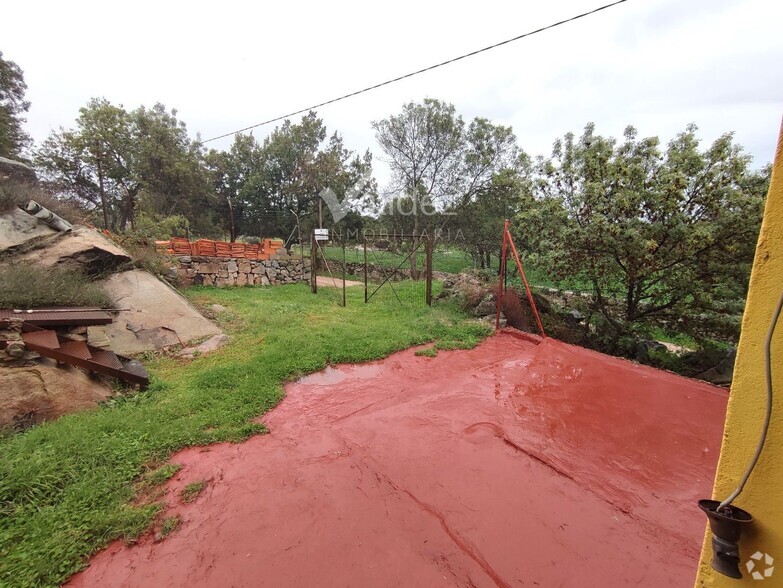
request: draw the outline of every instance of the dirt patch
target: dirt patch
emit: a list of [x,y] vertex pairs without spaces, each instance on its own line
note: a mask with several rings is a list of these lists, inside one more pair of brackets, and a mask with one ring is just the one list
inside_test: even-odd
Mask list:
[[[343,283],[342,279],[329,277],[330,276],[316,276],[316,282],[318,287],[335,287],[342,288]],[[365,285],[361,282],[349,280],[345,280],[345,286],[347,287],[360,286]]]
[[[715,387],[548,339],[540,343],[502,332],[469,351],[440,352],[436,358],[416,357],[413,349],[367,365],[335,367],[287,386],[285,400],[264,419],[271,432],[240,445],[225,444],[182,451],[172,458],[184,467],[168,484],[169,516],[181,516],[181,529],[156,544],[152,535],[131,548],[118,541],[93,559],[89,568],[72,579],[69,586],[397,586],[691,586],[694,580],[705,523],[695,499],[709,495],[720,445],[727,393]],[[195,504],[183,504],[179,497],[188,485],[210,479]]]

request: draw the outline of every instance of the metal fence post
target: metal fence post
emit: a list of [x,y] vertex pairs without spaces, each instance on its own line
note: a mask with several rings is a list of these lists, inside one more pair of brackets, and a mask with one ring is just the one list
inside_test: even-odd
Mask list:
[[317,282],[316,277],[318,264],[317,261],[317,243],[315,237],[315,229],[312,230],[311,237],[311,289],[312,293],[317,293]]
[[433,245],[432,238],[428,235],[427,237],[425,253],[426,251],[426,302],[427,306],[432,306],[432,284],[433,262]]
[[367,250],[367,239],[365,234],[363,237],[364,269],[364,293],[365,303],[369,302],[368,301],[368,273]]
[[500,317],[502,310],[502,303],[505,284],[506,263],[507,251],[507,238],[509,221],[505,220],[503,229],[503,233],[500,256],[500,264],[498,278],[499,282],[498,285],[496,319],[496,330],[499,330],[500,326]]

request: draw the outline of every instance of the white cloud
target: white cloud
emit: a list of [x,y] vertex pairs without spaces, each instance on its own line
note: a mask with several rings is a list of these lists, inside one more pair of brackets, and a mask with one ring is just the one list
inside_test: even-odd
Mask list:
[[[91,97],[102,96],[131,108],[159,101],[178,110],[192,134],[207,138],[339,95],[510,37],[597,6],[601,1],[428,3],[401,0],[393,3],[341,2],[248,3],[231,0],[218,3],[169,3],[145,1],[122,3],[72,1],[5,5],[1,50],[24,69],[32,104],[27,129],[40,141],[54,128],[71,125],[79,110]],[[587,121],[594,121],[602,133],[619,135],[626,124],[635,124],[642,134],[656,134],[666,141],[690,122],[697,122],[706,141],[731,130],[761,166],[772,158],[783,107],[783,40],[777,31],[783,19],[783,4],[774,0],[632,0],[610,10],[397,84],[324,108],[320,112],[330,130],[339,130],[354,151],[369,148],[379,155],[369,123],[397,111],[404,102],[430,96],[453,102],[466,119],[479,115],[513,126],[522,147],[531,154],[547,153],[553,140],[567,131],[579,132]],[[272,127],[257,128],[255,136],[264,137]],[[226,147],[231,140],[221,140],[215,146]],[[379,168],[381,181],[389,172]]]

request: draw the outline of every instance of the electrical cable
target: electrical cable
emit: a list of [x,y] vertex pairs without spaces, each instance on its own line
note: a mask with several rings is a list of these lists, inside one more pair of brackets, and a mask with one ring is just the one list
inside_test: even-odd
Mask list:
[[629,0],[618,0],[616,1],[539,28],[479,49],[385,81],[332,99],[245,127],[237,130],[222,134],[199,142],[203,144],[234,135],[297,115],[371,91],[379,88],[450,64],[505,45],[592,15],[626,2]]
[[759,443],[748,467],[742,477],[736,489],[717,507],[716,511],[719,512],[732,503],[741,493],[752,472],[755,467],[762,452],[766,439],[771,419],[773,394],[772,383],[772,373],[771,350],[772,339],[780,316],[783,309],[783,291],[773,315],[765,344],[765,369],[767,404],[765,418]]

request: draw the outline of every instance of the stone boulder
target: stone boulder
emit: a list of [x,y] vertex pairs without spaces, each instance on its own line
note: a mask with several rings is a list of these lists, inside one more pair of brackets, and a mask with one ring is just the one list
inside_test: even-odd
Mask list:
[[37,365],[31,367],[17,368],[0,367],[0,429],[9,429],[19,431],[40,423],[53,420],[65,414],[93,408],[110,397],[112,393],[111,385],[107,381],[91,376],[75,367],[57,367],[54,361],[42,359]]
[[27,165],[21,162],[3,157],[0,157],[0,182],[5,182],[28,183],[33,184],[37,183],[37,176],[34,170]]
[[0,214],[0,255],[5,252],[10,252],[26,245],[33,245],[59,234],[55,229],[49,227],[34,217],[15,207],[10,211]]
[[230,342],[229,335],[221,334],[212,337],[206,341],[194,347],[186,347],[176,354],[180,357],[187,359],[192,359],[196,357],[210,353],[222,347]]
[[221,330],[207,319],[175,290],[149,273],[142,270],[135,269],[113,275],[101,282],[113,304],[119,310],[113,324],[90,327],[88,331],[89,341],[97,345],[107,340],[111,349],[119,354],[126,355],[152,351],[175,345],[186,346],[190,340],[222,334]]
[[115,270],[131,261],[130,256],[122,249],[96,230],[87,227],[79,226],[69,233],[59,233],[60,236],[45,247],[38,248],[22,255],[18,259],[19,263],[37,264],[47,267],[58,265],[70,265],[79,268],[88,275],[99,275]]
[[686,354],[683,358],[685,362],[691,366],[698,366],[702,368],[707,365],[707,369],[703,369],[693,374],[693,377],[707,381],[717,385],[730,385],[733,378],[733,373],[736,356],[736,348],[732,347],[724,350],[710,350]]

